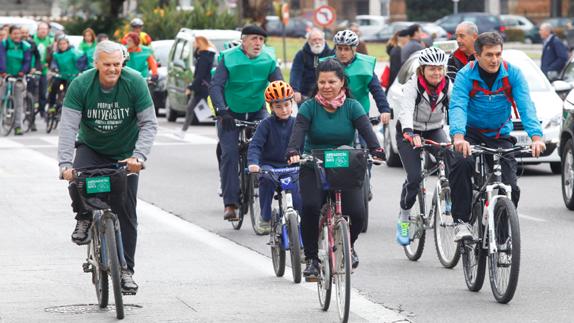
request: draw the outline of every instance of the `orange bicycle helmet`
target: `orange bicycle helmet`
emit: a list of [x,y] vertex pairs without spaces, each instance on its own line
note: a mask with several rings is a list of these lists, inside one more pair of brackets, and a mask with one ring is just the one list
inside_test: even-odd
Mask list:
[[265,91],[265,100],[269,103],[274,103],[283,102],[292,99],[294,95],[294,92],[291,86],[287,83],[283,81],[274,81],[269,84]]

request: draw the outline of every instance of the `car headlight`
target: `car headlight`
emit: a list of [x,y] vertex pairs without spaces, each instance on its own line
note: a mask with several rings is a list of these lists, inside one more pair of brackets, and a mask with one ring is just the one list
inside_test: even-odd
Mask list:
[[546,126],[545,124],[544,129],[548,129],[554,127],[558,127],[561,125],[562,117],[562,113],[558,113],[547,121]]

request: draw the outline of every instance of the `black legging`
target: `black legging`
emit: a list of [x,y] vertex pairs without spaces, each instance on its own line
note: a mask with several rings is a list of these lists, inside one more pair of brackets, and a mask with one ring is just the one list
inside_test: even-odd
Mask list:
[[[325,201],[327,192],[319,188],[316,180],[314,168],[306,167],[301,167],[299,180],[300,190],[302,201],[302,213],[301,215],[302,235],[306,259],[313,259],[318,257],[318,243],[320,214],[321,208]],[[342,208],[343,214],[349,216],[351,224],[350,229],[351,243],[352,247],[362,229],[365,215],[365,202],[362,188],[357,190],[343,191],[342,196]]]

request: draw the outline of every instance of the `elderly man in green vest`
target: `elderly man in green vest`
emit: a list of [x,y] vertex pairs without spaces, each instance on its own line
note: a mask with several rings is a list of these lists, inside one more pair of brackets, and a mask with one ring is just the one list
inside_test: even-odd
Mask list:
[[[344,30],[338,32],[333,38],[335,46],[335,58],[345,66],[345,72],[349,80],[349,85],[352,96],[362,105],[368,116],[370,109],[369,91],[372,94],[378,109],[381,114],[380,119],[383,124],[388,124],[391,116],[391,111],[384,92],[375,73],[376,58],[375,57],[357,53],[357,47],[359,43],[359,38],[357,34],[350,30]],[[332,56],[321,59],[323,60],[333,58]]]
[[48,23],[44,22],[39,22],[38,24],[37,31],[33,38],[40,56],[40,60],[42,68],[41,70],[42,74],[39,80],[39,110],[41,115],[43,115],[46,103],[46,97],[48,81],[47,80],[47,76],[49,65],[47,61],[47,57],[49,57],[51,53],[52,46],[54,42],[54,38],[51,36],[49,34],[50,27]]
[[21,128],[22,124],[24,96],[26,91],[26,82],[24,76],[30,71],[32,58],[31,45],[22,39],[21,27],[13,25],[9,29],[9,34],[8,38],[2,41],[0,47],[0,76],[2,76],[2,85],[0,91],[2,94],[5,92],[6,84],[3,77],[10,76],[17,77],[18,79],[14,86],[13,92],[15,112],[15,135],[22,135],[23,133]]
[[224,204],[224,220],[235,221],[239,220],[236,210],[239,205],[239,179],[237,171],[239,157],[238,144],[239,132],[235,125],[235,119],[251,121],[264,119],[268,114],[265,105],[264,92],[269,82],[283,79],[282,75],[272,51],[264,49],[264,43],[267,36],[266,32],[258,26],[250,25],[243,28],[241,37],[242,45],[221,52],[221,58],[214,74],[209,92],[217,114],[217,130],[222,152],[220,168],[220,173]]

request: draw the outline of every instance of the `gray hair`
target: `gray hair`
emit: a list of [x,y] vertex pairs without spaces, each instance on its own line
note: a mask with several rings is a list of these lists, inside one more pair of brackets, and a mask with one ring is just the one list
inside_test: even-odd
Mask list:
[[495,46],[499,45],[503,48],[503,39],[501,35],[499,33],[495,32],[485,32],[481,34],[480,34],[476,40],[474,44],[475,50],[478,55],[481,55],[482,51],[485,46]]
[[321,35],[322,38],[325,39],[325,33],[321,30],[315,27],[314,27],[306,34],[306,38],[308,41],[311,36],[312,35],[316,33]]
[[108,40],[104,40],[97,44],[93,55],[94,62],[98,61],[99,54],[102,52],[109,53],[113,53],[117,51],[121,51],[123,59],[125,60],[126,56],[126,52],[125,47],[118,43]]
[[552,32],[552,30],[553,28],[551,24],[547,23],[542,23],[539,28],[541,30],[546,30],[550,32]]
[[478,34],[478,29],[477,25],[473,22],[469,21],[464,21],[457,25],[457,29],[458,27],[462,27],[470,34]]

